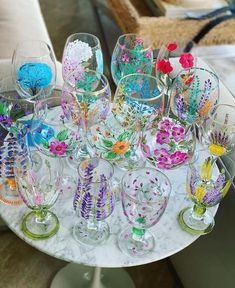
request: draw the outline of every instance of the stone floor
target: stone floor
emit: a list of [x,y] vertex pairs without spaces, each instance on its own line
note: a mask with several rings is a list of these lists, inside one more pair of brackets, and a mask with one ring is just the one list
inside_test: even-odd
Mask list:
[[[67,37],[71,34],[77,32],[88,32],[96,35],[100,38],[106,60],[105,73],[110,75],[108,62],[110,58],[110,52],[116,36],[120,32],[107,15],[103,14],[103,19],[106,26],[102,27],[97,16],[97,11],[93,9],[92,1],[84,0],[60,0],[54,1],[40,0],[42,10],[56,54],[57,59],[61,60],[64,45]],[[46,288],[50,286],[51,281],[58,270],[67,264],[67,263],[47,255],[26,244],[11,232],[7,230],[0,232],[0,288]],[[183,288],[175,272],[171,263],[167,258],[160,261],[146,265],[126,269],[129,273],[136,284],[136,288]],[[106,37],[103,33],[106,32]]]

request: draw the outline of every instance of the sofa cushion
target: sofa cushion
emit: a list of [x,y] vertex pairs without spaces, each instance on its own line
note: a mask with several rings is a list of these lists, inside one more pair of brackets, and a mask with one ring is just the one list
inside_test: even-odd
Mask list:
[[18,42],[26,40],[42,40],[46,42],[51,46],[52,46],[50,38],[48,34],[38,1],[39,0],[0,0],[0,58],[11,58],[14,50]]

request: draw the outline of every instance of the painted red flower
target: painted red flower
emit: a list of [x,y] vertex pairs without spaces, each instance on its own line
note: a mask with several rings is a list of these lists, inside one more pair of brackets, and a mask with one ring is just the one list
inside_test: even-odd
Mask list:
[[169,43],[166,47],[168,51],[172,52],[173,51],[177,48],[177,44],[175,43]]
[[158,70],[164,74],[166,74],[170,73],[173,69],[173,67],[172,67],[170,62],[164,59],[160,59],[156,62],[155,67],[156,72]]
[[184,53],[182,54],[181,55],[179,61],[179,62],[184,69],[193,67],[194,63],[194,58],[192,54],[190,53]]

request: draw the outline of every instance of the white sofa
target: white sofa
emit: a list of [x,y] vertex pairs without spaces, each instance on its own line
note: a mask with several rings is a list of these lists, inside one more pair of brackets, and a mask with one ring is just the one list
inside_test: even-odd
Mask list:
[[[0,0],[0,78],[11,73],[11,59],[15,48],[18,43],[24,40],[42,40],[48,43],[52,48],[52,44],[44,21],[40,8],[38,0]],[[61,64],[57,60],[57,79],[56,86],[62,86]],[[5,225],[0,218],[0,230],[4,229]]]

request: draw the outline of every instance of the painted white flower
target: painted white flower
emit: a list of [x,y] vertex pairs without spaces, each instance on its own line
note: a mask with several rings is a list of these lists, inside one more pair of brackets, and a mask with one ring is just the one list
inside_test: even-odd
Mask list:
[[88,61],[92,56],[92,50],[90,46],[86,43],[79,40],[75,40],[75,41],[69,43],[66,50],[66,57],[72,62],[80,63]]

